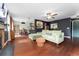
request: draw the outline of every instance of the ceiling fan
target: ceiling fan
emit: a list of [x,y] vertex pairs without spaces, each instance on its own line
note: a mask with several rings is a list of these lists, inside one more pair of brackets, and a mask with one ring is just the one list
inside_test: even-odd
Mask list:
[[50,12],[46,14],[48,19],[53,18],[54,20],[55,16],[59,15],[56,13],[50,13]]

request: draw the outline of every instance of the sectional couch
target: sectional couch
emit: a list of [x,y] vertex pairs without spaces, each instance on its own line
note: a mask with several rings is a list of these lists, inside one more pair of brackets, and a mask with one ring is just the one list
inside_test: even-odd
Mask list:
[[59,44],[64,41],[64,33],[60,30],[44,30],[41,32],[33,34],[29,34],[29,39],[30,37],[33,41],[34,40],[39,37],[43,37],[44,39],[50,41],[54,43]]

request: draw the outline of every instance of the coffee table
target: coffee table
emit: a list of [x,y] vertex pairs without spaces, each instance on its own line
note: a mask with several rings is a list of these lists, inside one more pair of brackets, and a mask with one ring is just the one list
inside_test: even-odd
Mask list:
[[43,47],[45,42],[45,39],[42,37],[38,37],[40,38],[36,38],[37,46],[39,47]]

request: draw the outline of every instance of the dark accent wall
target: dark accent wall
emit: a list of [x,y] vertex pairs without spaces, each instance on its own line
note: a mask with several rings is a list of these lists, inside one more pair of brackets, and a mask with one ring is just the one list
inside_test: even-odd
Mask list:
[[[36,19],[35,20],[35,31],[38,32],[42,32],[43,29],[44,31],[45,25],[46,23],[46,26],[50,27],[49,26],[49,22],[44,21]],[[39,21],[43,22],[43,28],[38,29],[36,25],[36,22]],[[48,29],[49,29],[49,28],[48,27]]]
[[[71,18],[66,18],[64,19],[58,20],[50,22],[50,24],[55,23],[59,24],[58,25],[58,29],[61,30],[62,30],[62,33],[63,31],[65,36],[70,36],[71,38]],[[50,27],[49,25],[49,29],[52,30]],[[68,28],[69,28],[69,29],[68,30]]]
[[[49,28],[47,29],[52,30],[54,30],[50,28],[50,24],[57,23],[58,25],[58,30],[60,30],[65,33],[63,34],[66,36],[70,36],[71,38],[72,33],[72,29],[71,22],[72,24],[71,20],[73,19],[69,18],[64,18],[66,19],[62,19],[49,22],[44,21],[36,19],[35,22],[38,21],[42,21],[43,23],[43,28],[41,29],[37,29],[36,27],[36,30],[37,32],[41,32],[45,27],[44,24],[45,26],[45,22],[46,24]],[[35,28],[36,26],[36,25],[35,23]],[[69,28],[69,29],[68,30],[68,28]]]

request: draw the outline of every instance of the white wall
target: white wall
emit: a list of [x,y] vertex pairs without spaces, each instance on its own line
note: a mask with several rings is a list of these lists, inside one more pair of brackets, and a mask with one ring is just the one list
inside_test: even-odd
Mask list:
[[0,3],[0,8],[2,8],[2,3]]
[[[30,29],[30,23],[33,23],[34,21],[34,19],[30,19],[26,18],[27,19],[23,18],[12,18],[15,20],[14,24],[17,25],[19,24],[20,28],[20,30],[24,28],[28,30]],[[25,24],[21,24],[21,22],[25,22]]]
[[10,35],[10,15],[8,13],[7,20],[7,24],[9,24],[8,29],[8,41],[10,41],[11,40]]

